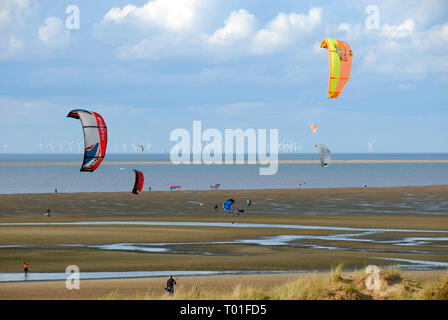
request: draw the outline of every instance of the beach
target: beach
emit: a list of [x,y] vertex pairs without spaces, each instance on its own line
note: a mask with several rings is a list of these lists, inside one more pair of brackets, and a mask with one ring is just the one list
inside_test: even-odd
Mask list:
[[[188,277],[177,278],[176,293],[173,297],[168,296],[163,288],[166,282],[166,277],[126,279],[82,280],[78,290],[67,290],[64,281],[21,282],[17,283],[0,283],[0,300],[6,299],[11,300],[122,300],[156,300],[179,299],[214,299],[223,300],[226,296],[233,300],[239,298],[234,291],[241,291],[241,299],[262,299],[264,296],[244,295],[244,290],[252,290],[267,291],[277,287],[281,287],[299,281],[316,281],[316,279],[325,279],[331,277],[329,273],[315,274],[294,274],[244,275]],[[436,282],[444,275],[444,271],[407,271],[402,273],[403,278],[409,281],[422,284]],[[196,296],[191,296],[191,292],[196,292]],[[197,294],[201,292],[206,293],[202,296]],[[348,273],[345,277],[352,274]]]
[[[215,279],[231,284],[227,279],[249,278],[263,286],[267,279],[278,279],[280,283],[290,276],[299,277],[303,274],[329,272],[333,266],[342,265],[345,270],[363,270],[367,265],[395,266],[407,271],[441,275],[448,265],[447,247],[448,243],[448,186],[425,186],[419,187],[365,188],[308,188],[265,190],[231,190],[144,192],[138,195],[120,192],[0,195],[0,272],[5,279],[9,274],[20,279],[23,261],[30,263],[30,278],[14,282],[0,281],[0,299],[21,297],[22,299],[43,297],[30,288],[49,288],[44,296],[49,299],[68,298],[75,293],[56,294],[65,281],[33,281],[33,276],[42,273],[63,273],[68,265],[77,265],[81,272],[112,272],[117,279],[98,279],[82,280],[88,293],[73,298],[103,298],[116,289],[143,291],[164,282],[163,277],[142,277],[142,286],[134,286],[140,279],[119,279],[120,272],[139,271],[157,271],[172,272],[190,289],[196,281]],[[235,198],[235,205],[245,209],[240,215],[225,213],[220,204],[227,198]],[[184,275],[194,271],[229,272],[233,275],[220,274],[200,277]],[[50,207],[51,217],[43,215]],[[269,276],[268,272],[283,272]],[[215,203],[219,208],[215,213]]]

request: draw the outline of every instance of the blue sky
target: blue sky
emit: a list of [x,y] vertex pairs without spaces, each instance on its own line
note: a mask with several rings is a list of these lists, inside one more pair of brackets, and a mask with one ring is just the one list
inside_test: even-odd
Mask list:
[[[375,152],[448,152],[448,54],[446,48],[448,40],[448,3],[444,1],[279,1],[243,0],[59,1],[0,0],[0,152],[70,152],[77,152],[82,139],[80,123],[65,116],[74,107],[101,112],[109,128],[109,152],[122,151],[122,145],[145,145],[153,152],[168,152],[174,144],[169,139],[171,131],[177,128],[192,130],[192,120],[201,120],[203,128],[279,129],[279,142],[298,143],[301,152],[315,152],[314,143],[326,144],[335,152],[368,152],[368,141],[374,141]],[[325,37],[347,40],[354,53],[351,80],[338,99],[327,99],[328,75],[328,52],[318,46]],[[80,30],[71,30],[66,27],[66,9],[70,4],[79,7]],[[377,9],[378,24],[368,29],[365,21],[373,17],[366,10],[371,5]],[[309,128],[313,122],[319,126],[314,136]]]

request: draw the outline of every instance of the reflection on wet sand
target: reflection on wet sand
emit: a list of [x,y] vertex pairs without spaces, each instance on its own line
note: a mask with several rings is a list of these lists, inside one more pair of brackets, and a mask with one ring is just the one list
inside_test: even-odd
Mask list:
[[[168,271],[131,271],[109,272],[80,272],[80,280],[105,279],[138,278],[165,277],[172,275],[176,277],[183,276],[202,276],[225,275],[254,274],[278,274],[301,273],[305,273],[309,271],[298,270],[278,271],[242,271],[238,270],[232,271],[201,271],[170,270]],[[30,273],[26,276],[22,273],[0,273],[0,282],[10,282],[33,281],[65,281],[67,278],[67,274],[55,272],[51,273],[45,273]]]
[[[317,226],[285,224],[239,223],[205,222],[194,222],[132,221],[86,221],[78,222],[24,223],[0,223],[4,226],[55,226],[78,225],[86,226],[91,225],[119,225],[128,226],[132,225],[159,226],[184,226],[207,227],[240,228],[265,228],[311,230],[329,230],[337,233],[327,235],[299,234],[285,234],[252,238],[253,239],[235,239],[227,241],[194,241],[172,242],[124,243],[89,244],[54,244],[0,245],[0,250],[15,248],[26,249],[77,248],[152,253],[236,256],[250,255],[250,253],[236,253],[226,249],[230,245],[292,247],[308,249],[382,253],[392,254],[387,258],[382,257],[378,259],[400,262],[407,269],[442,269],[448,266],[448,262],[411,259],[404,259],[400,256],[394,256],[393,254],[410,254],[438,256],[446,260],[448,243],[448,231],[442,230],[399,229],[381,228],[364,228]],[[415,236],[420,232],[421,236]]]

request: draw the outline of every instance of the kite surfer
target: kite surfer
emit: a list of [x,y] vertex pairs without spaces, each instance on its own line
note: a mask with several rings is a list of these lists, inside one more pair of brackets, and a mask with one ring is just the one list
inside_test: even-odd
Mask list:
[[173,279],[172,275],[169,275],[169,279],[167,280],[167,284],[165,290],[167,290],[170,295],[174,295],[174,285],[177,284],[175,280],[176,279]]

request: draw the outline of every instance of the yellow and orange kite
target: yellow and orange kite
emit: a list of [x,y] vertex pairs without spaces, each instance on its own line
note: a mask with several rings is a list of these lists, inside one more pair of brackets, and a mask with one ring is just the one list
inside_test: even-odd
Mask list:
[[312,123],[311,128],[312,132],[315,133],[316,133],[317,127],[317,125],[313,124]]
[[329,55],[330,70],[330,74],[328,94],[328,98],[337,98],[341,92],[342,92],[350,77],[351,67],[353,54],[351,49],[347,42],[330,38],[325,38],[321,44],[321,48],[325,48],[328,49]]

